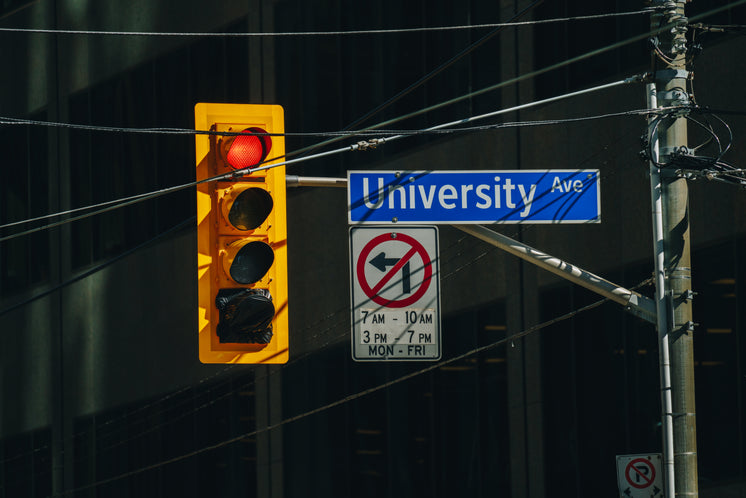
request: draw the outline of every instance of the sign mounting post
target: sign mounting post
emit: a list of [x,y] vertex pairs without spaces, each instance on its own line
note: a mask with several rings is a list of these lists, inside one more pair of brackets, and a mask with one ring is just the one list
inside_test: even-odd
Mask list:
[[441,356],[439,267],[438,256],[438,232],[436,227],[391,227],[359,226],[350,228],[352,328],[352,358],[359,361],[438,360]]

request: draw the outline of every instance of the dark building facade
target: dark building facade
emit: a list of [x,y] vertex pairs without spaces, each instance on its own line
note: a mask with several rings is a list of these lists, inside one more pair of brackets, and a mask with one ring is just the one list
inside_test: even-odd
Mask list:
[[[417,130],[622,79],[650,71],[649,18],[642,3],[602,2],[435,1],[359,3],[334,1],[273,0],[158,2],[13,1],[0,5],[0,45],[5,76],[0,79],[0,388],[0,498],[63,496],[419,496],[592,497],[618,494],[615,456],[662,451],[657,334],[654,326],[601,298],[446,225],[439,228],[443,358],[432,362],[354,362],[350,352],[350,286],[346,190],[305,186],[288,190],[290,361],[283,366],[203,365],[198,360],[194,135],[164,129],[193,130],[196,102],[279,104],[285,108],[286,150],[309,156],[331,133],[383,124],[384,129]],[[349,170],[600,169],[602,223],[573,225],[499,225],[498,231],[646,295],[654,295],[648,166],[638,158],[646,119],[623,113],[646,108],[644,87],[638,82],[507,114],[487,124],[550,121],[540,126],[509,126],[458,133],[417,134],[376,149],[296,163],[288,174],[340,178]],[[699,479],[701,496],[740,496],[746,493],[746,418],[742,340],[746,319],[746,190],[701,178],[690,182],[695,359]],[[700,33],[701,52],[693,61],[696,102],[717,111],[733,133],[733,146],[723,159],[744,168],[746,40],[726,33]],[[746,10],[720,1],[687,4],[691,18],[715,25],[744,25]],[[111,209],[110,201],[166,190],[162,195]],[[499,26],[494,23],[551,19],[558,22]],[[409,29],[485,25],[481,28],[438,30]],[[691,143],[707,141],[693,124]],[[576,16],[618,13],[584,21]],[[334,148],[355,142],[346,136]]]

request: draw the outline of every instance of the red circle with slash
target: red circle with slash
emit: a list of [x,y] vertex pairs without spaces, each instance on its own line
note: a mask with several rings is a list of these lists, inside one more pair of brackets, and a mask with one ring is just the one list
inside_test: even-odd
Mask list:
[[[365,294],[375,303],[385,307],[394,308],[403,308],[411,305],[420,299],[425,293],[429,287],[432,275],[432,263],[426,249],[414,238],[405,234],[392,232],[379,235],[368,242],[363,248],[359,256],[356,269],[359,284]],[[423,280],[418,289],[406,298],[397,300],[389,300],[379,295],[382,289],[407,262],[416,254],[420,256],[423,262],[423,269],[424,273]],[[378,246],[385,242],[394,240],[409,244],[410,248],[406,253],[392,268],[387,271],[379,282],[372,286],[367,281],[365,273],[365,264],[370,253]]]
[[[654,465],[648,460],[644,458],[636,458],[628,463],[625,470],[625,478],[630,485],[638,489],[643,489],[648,487],[654,483],[656,473]],[[642,469],[645,468],[649,469],[649,473],[645,473]]]

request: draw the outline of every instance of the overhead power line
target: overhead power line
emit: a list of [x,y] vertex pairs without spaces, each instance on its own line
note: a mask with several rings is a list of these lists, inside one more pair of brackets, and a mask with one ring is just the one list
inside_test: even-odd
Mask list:
[[[356,119],[344,128],[346,130],[353,129],[396,102],[416,89],[420,87],[445,70],[505,30],[505,24],[490,31],[461,50],[457,53],[440,64],[435,68],[369,111]],[[528,5],[522,10],[515,13],[506,24],[514,23],[526,15],[543,2],[543,0],[536,0]],[[313,149],[320,148],[335,141],[334,139],[312,146]]]
[[[298,332],[302,334],[310,333],[309,340],[316,340],[335,329],[338,325],[334,320],[338,320],[342,315],[346,321],[349,311],[348,307],[344,307],[326,314],[315,322],[306,324],[304,328]],[[174,230],[169,230],[169,232],[157,235],[154,239],[134,248],[123,255],[119,255],[84,273],[66,282],[60,284],[27,300],[0,311],[1,315],[77,281],[91,274],[96,272],[145,246],[163,238]],[[152,408],[156,408],[156,415],[164,414],[167,408],[157,406],[164,402],[191,389],[190,385],[129,411],[120,414],[116,417],[108,420],[95,428],[96,432],[100,430],[129,418],[134,415],[145,412]],[[447,274],[443,274],[441,278],[445,280],[462,270],[497,250],[495,246],[489,246],[484,252],[462,264],[464,254],[460,250],[443,259],[444,265],[454,262],[458,262],[457,267]],[[179,418],[200,411],[227,397],[223,395],[215,397],[210,394],[220,390],[233,380],[229,378],[203,392],[199,393],[200,396],[209,396],[210,400],[197,407],[193,407],[185,411],[181,410]],[[155,426],[150,426],[145,430],[135,435],[129,434],[124,438],[120,438],[115,444],[102,448],[106,450],[131,441],[145,434],[162,428],[165,423]],[[49,446],[43,446],[24,453],[19,453],[0,461],[0,465],[5,462],[14,461],[45,450]],[[231,365],[207,377],[200,379],[197,383],[201,385],[221,375],[237,365]],[[346,336],[338,335],[319,343],[320,349],[325,349]],[[290,360],[286,366],[295,364],[311,356],[313,353],[309,351]],[[461,238],[444,250],[454,249],[464,241],[468,236],[464,234]],[[602,149],[587,158],[581,164],[577,164],[572,168],[580,168],[582,164],[608,148],[605,144]],[[70,440],[83,436],[91,429],[84,429],[71,436]],[[529,225],[522,225],[511,237],[516,238],[519,234],[527,229]],[[250,387],[255,384],[256,380],[251,380],[243,386]],[[182,228],[190,220],[186,220],[174,228]],[[146,420],[147,414],[135,421],[139,423]],[[650,279],[633,288],[636,289],[648,283]],[[260,381],[274,375],[268,372]],[[607,179],[615,173],[605,175]],[[170,419],[171,424],[175,419]],[[561,317],[553,322],[559,321]]]
[[[291,422],[303,417],[317,413],[324,410],[351,400],[344,399],[341,403],[338,401],[326,406],[311,411],[289,419],[281,421],[281,422],[273,426],[253,432],[255,433],[273,429],[283,424]],[[552,120],[552,121],[513,123],[504,123],[497,125],[489,125],[481,127],[468,128],[473,130],[478,129],[485,129],[497,127],[502,127],[510,125],[527,125],[527,126],[543,124],[555,124],[561,122],[567,122],[564,120]],[[398,133],[403,134],[409,132],[403,132],[394,130],[390,131],[381,130],[379,133]],[[395,379],[381,388],[387,387],[391,384],[401,382],[401,379]],[[453,132],[457,130],[450,130],[445,129],[441,130],[433,130],[428,132]],[[366,395],[368,392],[361,392],[350,396],[358,397]],[[628,111],[624,113],[617,113],[614,115],[627,115],[638,111]],[[208,447],[197,452],[208,451],[215,447]],[[147,469],[141,469],[140,471],[136,471],[120,477],[125,477],[130,474],[137,473],[143,470],[149,470]],[[412,133],[410,134],[427,132],[427,130],[420,130]],[[559,317],[552,322],[561,321],[565,317]],[[571,315],[573,316],[583,310],[577,310]],[[195,133],[198,131],[192,130],[188,130],[189,133]],[[220,445],[227,444],[234,441],[227,441]],[[575,118],[578,120],[584,120],[587,118]],[[595,305],[600,304],[602,301],[593,304]],[[166,464],[173,460],[165,462],[161,464]],[[598,116],[595,118],[600,118],[605,116]],[[544,326],[549,322],[545,322]],[[94,483],[95,487],[98,483]],[[465,129],[459,129],[462,131]],[[373,388],[377,390],[379,388]],[[251,437],[251,434],[247,435]],[[177,459],[181,459],[179,456]]]
[[[108,484],[174,463],[245,440],[276,429],[286,425],[329,410],[407,381],[419,376],[436,370],[445,366],[498,347],[510,344],[516,340],[542,330],[550,326],[575,317],[582,313],[598,307],[607,302],[609,299],[602,299],[592,303],[498,340],[486,345],[474,348],[464,353],[441,361],[370,388],[354,393],[318,407],[287,418],[263,428],[258,429],[237,435],[216,443],[207,445],[189,452],[107,478],[64,491],[60,494],[54,496],[63,496]],[[648,284],[650,279],[638,284],[635,288]]]
[[[656,29],[592,51],[529,73],[519,76],[444,102],[368,127],[364,130],[349,133],[360,135],[412,117],[456,103],[516,83],[621,47],[634,42],[643,40],[654,34],[670,29],[671,25],[664,25]],[[111,206],[99,211],[68,219],[52,224],[0,238],[0,242],[57,226],[141,201],[157,197],[166,193],[194,186],[197,182],[186,184],[128,198],[121,205]],[[176,133],[180,134],[207,133],[216,133],[208,131],[171,128],[157,128],[147,129],[103,127],[91,127],[91,125],[77,125],[54,123],[46,123],[50,126],[63,126],[70,127],[83,126],[87,129],[97,129],[103,131],[126,131],[148,133]],[[293,159],[276,164],[274,166],[287,165],[293,163],[315,159],[353,150],[363,150],[371,147],[371,142],[361,142],[353,145],[301,158]],[[698,20],[739,5],[746,3],[746,0],[737,0],[728,4],[693,17],[689,20]],[[30,124],[14,118],[0,118],[0,124]],[[226,174],[203,181],[213,181],[227,178]],[[424,131],[430,132],[440,129],[440,125]],[[249,171],[239,171],[233,174],[245,174]],[[254,170],[267,169],[273,166],[265,166]],[[394,136],[389,140],[401,138],[400,134]],[[106,204],[115,204],[121,201],[111,201]],[[59,213],[46,216],[48,217],[59,216]],[[386,142],[378,140],[373,145]],[[273,158],[268,161],[273,161],[279,158]],[[287,155],[299,154],[295,152]],[[45,122],[34,122],[40,124]],[[83,210],[88,208],[78,208]]]
[[[551,120],[530,121],[501,123],[468,128],[447,128],[461,125],[515,111],[548,103],[637,81],[639,77],[633,77],[615,82],[538,101],[496,111],[435,126],[427,129],[401,132],[392,131],[393,136],[362,141],[340,148],[264,166],[244,169],[198,181],[192,182],[92,205],[1,225],[0,230],[36,221],[79,213],[84,211],[95,210],[90,212],[6,236],[0,238],[0,242],[9,240],[86,218],[198,185],[202,183],[227,179],[231,177],[281,166],[285,166],[351,151],[371,149],[383,144],[406,137],[426,133],[463,133],[469,131],[482,131],[502,128],[551,125],[624,116],[646,114],[651,111],[645,109],[626,111],[601,115]],[[199,130],[189,130],[194,134]],[[268,161],[273,161],[278,158],[273,158]]]
[[[361,134],[382,128],[388,125],[407,119],[499,89],[540,75],[607,52],[647,38],[671,28],[673,24],[668,24],[653,30],[627,39],[577,56],[529,73],[521,75],[461,96],[365,128],[365,129],[352,132],[343,131],[339,132],[328,132],[328,137],[335,133],[339,136],[344,136],[350,134]],[[20,118],[0,117],[0,124],[33,124],[100,131],[143,133],[194,134],[194,133],[227,135],[231,132],[219,132],[204,130],[195,130],[179,128],[139,128],[109,127],[90,125],[81,125],[19,119]],[[698,20],[745,3],[746,0],[737,0],[728,4],[693,17],[689,20]],[[297,134],[285,133],[285,136],[309,136],[313,133]],[[288,155],[299,153],[295,152]]]
[[[335,321],[348,319],[349,310],[346,306],[321,316],[316,322],[308,323],[299,331],[302,335],[309,334],[309,340],[318,341],[319,348],[323,350],[343,339],[345,335],[337,335],[327,338],[325,334],[336,329],[340,325]],[[454,252],[449,256],[442,256],[444,267],[453,262],[457,267],[444,274],[440,277],[445,280],[499,249],[493,246],[488,247],[478,255],[471,257],[464,263],[464,253],[456,248],[470,236],[462,233],[462,237],[441,250],[447,252],[453,248]],[[14,305],[0,312],[1,315],[77,281],[119,260],[126,255],[138,250],[146,245],[161,239],[169,234],[170,232],[161,234],[122,255],[118,255],[85,273]],[[136,414],[145,412],[154,407],[156,416],[164,413],[168,409],[157,405],[189,390],[193,386],[186,386],[181,389],[129,411],[124,412],[95,427],[96,431],[118,423]],[[184,411],[179,411],[183,415],[194,413],[225,398],[225,396],[214,397],[211,393],[218,392],[233,380],[229,378],[199,394],[199,396],[208,396],[210,401]],[[104,449],[109,449],[117,445],[124,444],[164,425],[164,423],[156,427],[152,426],[137,434],[130,434]],[[0,461],[0,466],[5,462],[18,460],[30,455],[46,450],[49,446],[43,446],[24,453],[19,453]],[[608,145],[603,145],[599,150],[570,169],[578,169],[608,149]],[[313,355],[310,351],[290,359],[286,366],[295,364]],[[198,381],[199,385],[217,377],[237,365],[233,365]],[[531,225],[520,225],[510,237],[515,239]],[[81,437],[94,428],[81,430],[70,436],[70,440]],[[148,415],[143,414],[141,418],[135,419],[136,423],[145,422]],[[608,179],[620,172],[607,172],[603,178]],[[249,381],[244,387],[251,387],[255,381]],[[189,220],[178,224],[181,229]],[[634,135],[636,131],[628,131],[627,136]],[[271,372],[259,380],[272,376]]]
[[84,30],[25,28],[0,28],[0,32],[19,33],[72,35],[123,36],[158,37],[287,37],[369,35],[432,32],[481,29],[504,27],[526,26],[575,21],[584,21],[644,14],[650,14],[651,8],[635,11],[577,16],[539,20],[498,23],[490,23],[446,26],[407,28],[356,30],[320,31],[286,32],[166,32],[132,31]]
[[[308,323],[298,332],[303,335],[309,334],[308,338],[313,341],[318,340],[319,349],[323,350],[343,339],[345,335],[337,335],[321,340],[328,333],[339,327],[338,319],[347,320],[349,317],[349,308],[343,307],[326,314],[314,322]],[[135,423],[145,423],[149,415],[159,416],[173,407],[166,408],[160,405],[189,390],[194,386],[189,385],[119,415],[95,426],[97,432],[111,426],[115,426],[124,419],[130,420],[133,415],[143,414],[135,419]],[[442,248],[442,256],[444,267],[451,263],[458,266],[448,273],[444,273],[441,278],[445,280],[499,249],[493,246],[488,247],[478,255],[470,258],[464,263],[464,253],[456,248],[470,236],[463,234],[460,238],[449,246]],[[97,266],[82,274],[1,311],[0,316],[10,311],[73,283],[112,264],[126,256],[170,234],[174,230],[169,230],[140,245]],[[201,397],[207,397],[211,400],[198,406],[179,411],[179,418],[195,413],[218,402],[227,396],[223,395],[212,396],[234,380],[227,378],[197,395]],[[166,423],[153,426],[148,423],[148,428],[136,434],[123,435],[114,444],[101,448],[106,450],[131,441],[145,434],[164,427]],[[16,454],[4,459],[0,459],[0,465],[6,462],[17,461],[33,454],[37,454],[50,448],[45,445],[26,452]],[[233,364],[217,372],[199,380],[196,384],[203,384],[220,376],[237,365]],[[604,145],[599,150],[571,168],[577,169],[609,148]],[[312,352],[308,351],[289,360],[286,366],[298,363],[311,356]],[[95,428],[91,427],[79,431],[69,437],[68,442],[83,436]],[[510,237],[516,238],[530,226],[521,224]],[[173,229],[182,228],[191,221],[186,220]],[[252,379],[242,387],[251,387],[256,382]],[[603,177],[607,179],[617,173],[608,173]],[[448,256],[443,256],[449,250],[457,251]],[[120,428],[111,430],[117,433],[125,429]],[[271,372],[259,380],[273,376]],[[187,403],[191,403],[194,398],[188,398]],[[176,406],[182,406],[182,402],[177,402]],[[175,419],[171,418],[168,423],[173,423]],[[637,132],[627,132],[631,135]],[[152,407],[155,411],[149,412]]]
[[[429,128],[419,129],[383,129],[373,130],[365,129],[344,131],[316,132],[256,133],[256,135],[295,137],[337,137],[344,138],[377,137],[415,136],[430,135],[445,135],[464,132],[494,129],[506,127],[535,126],[547,124],[557,124],[581,120],[590,120],[629,114],[651,114],[662,113],[663,110],[640,109],[613,113],[572,118],[559,118],[551,120],[544,120],[511,122],[467,127],[458,125],[469,123],[482,118],[491,117],[510,112],[539,105],[585,93],[589,90],[601,90],[608,85],[603,85],[586,90],[489,113],[482,115],[455,121]],[[244,132],[219,132],[190,129],[164,128],[124,128],[96,127],[97,131],[140,134],[187,135],[213,134],[223,136],[240,135]],[[92,126],[29,120],[15,120],[11,123],[3,120],[7,119],[0,116],[0,124],[27,125],[54,127],[60,127],[72,129],[91,129]],[[0,226],[4,228],[14,224],[9,224]]]

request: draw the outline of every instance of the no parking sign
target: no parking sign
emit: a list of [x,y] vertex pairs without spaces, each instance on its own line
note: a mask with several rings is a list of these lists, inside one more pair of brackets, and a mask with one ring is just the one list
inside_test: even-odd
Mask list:
[[657,498],[663,496],[663,487],[661,475],[661,454],[642,454],[638,455],[619,455],[616,457],[617,461],[617,475],[620,494],[620,498]]

